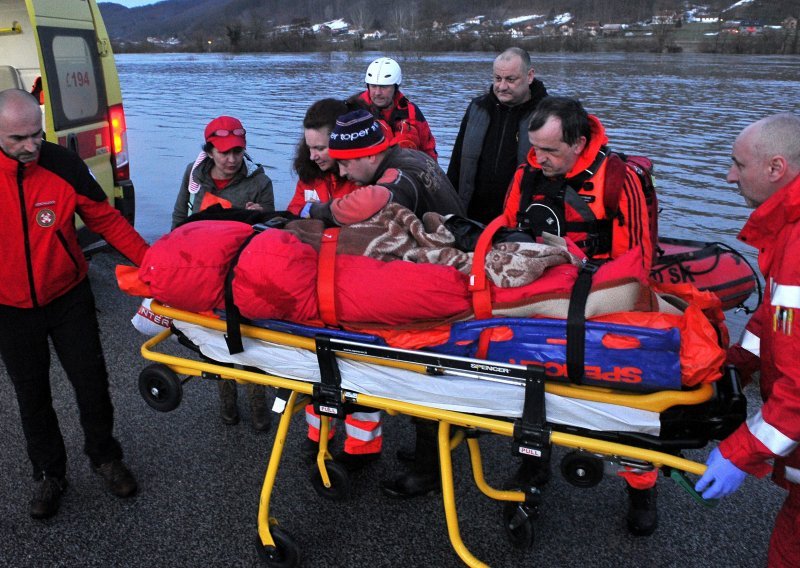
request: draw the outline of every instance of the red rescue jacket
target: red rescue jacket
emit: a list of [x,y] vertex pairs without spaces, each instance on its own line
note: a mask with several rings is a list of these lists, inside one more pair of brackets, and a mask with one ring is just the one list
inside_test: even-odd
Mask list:
[[[390,142],[397,143],[404,147],[420,150],[436,160],[438,156],[436,149],[436,144],[428,123],[417,105],[409,100],[397,88],[392,104],[384,109],[378,109],[372,102],[368,89],[361,93],[360,97],[366,104],[375,117],[383,120],[391,129],[396,138]],[[404,123],[410,124],[412,128],[410,132],[403,127]]]
[[720,444],[720,453],[741,469],[760,477],[771,471],[767,460],[775,458],[776,481],[782,484],[785,467],[793,468],[796,476],[800,471],[800,332],[800,264],[797,260],[800,255],[800,175],[754,210],[738,238],[759,249],[759,267],[767,282],[763,302],[748,324],[741,346],[760,357],[760,388],[764,403],[760,411]]
[[320,177],[308,182],[302,180],[298,180],[294,195],[287,207],[288,211],[298,216],[304,205],[310,201],[328,202],[333,199],[342,197],[361,187],[348,179],[339,177],[332,172],[326,172]]
[[77,238],[73,215],[78,214],[90,230],[101,235],[110,244],[138,266],[149,246],[109,202],[105,194],[83,161],[75,154],[55,144],[43,142],[38,162],[23,164],[0,152],[0,203],[5,211],[0,226],[0,240],[3,244],[3,260],[0,264],[0,304],[21,308],[42,306],[67,292],[85,278],[88,267]]
[[[652,250],[650,234],[650,221],[643,189],[636,173],[627,165],[622,169],[615,168],[611,174],[610,161],[620,159],[613,156],[603,160],[600,165],[572,194],[573,199],[565,198],[563,205],[567,226],[566,235],[577,244],[587,241],[586,231],[572,232],[569,226],[597,220],[610,222],[610,247],[608,251],[593,255],[597,258],[616,258],[633,248],[642,246],[644,264],[648,270],[652,263]],[[523,180],[527,170],[536,173],[542,172],[532,148],[528,155],[528,164],[521,165],[515,173],[506,197],[503,215],[507,226],[516,226],[523,196]],[[589,143],[570,172],[565,176],[566,182],[581,175],[592,167],[601,151],[608,141],[604,128],[597,118],[590,115],[592,134]],[[622,184],[617,211],[606,211],[605,192],[610,183]]]

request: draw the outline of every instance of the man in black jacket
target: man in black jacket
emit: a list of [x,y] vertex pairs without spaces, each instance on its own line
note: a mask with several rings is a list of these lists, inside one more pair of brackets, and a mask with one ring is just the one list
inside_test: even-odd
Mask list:
[[472,100],[463,117],[446,174],[456,190],[471,219],[487,223],[502,213],[505,194],[514,172],[519,164],[525,162],[530,146],[528,138],[528,122],[539,101],[546,96],[547,92],[542,82],[535,78],[529,54],[521,48],[511,47],[496,57],[493,66],[493,83],[488,93]]

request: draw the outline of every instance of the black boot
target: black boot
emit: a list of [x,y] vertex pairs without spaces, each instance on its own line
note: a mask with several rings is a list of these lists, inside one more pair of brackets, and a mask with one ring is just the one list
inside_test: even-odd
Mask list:
[[268,431],[271,425],[271,414],[267,408],[266,395],[266,386],[249,383],[247,385],[247,392],[250,411],[251,427],[257,431]]
[[237,385],[235,381],[231,380],[219,380],[218,387],[220,403],[220,417],[223,423],[227,425],[234,425],[239,423],[240,418],[237,406]]
[[657,494],[656,485],[648,489],[637,489],[627,486],[627,490],[629,499],[629,508],[627,516],[627,524],[629,532],[635,536],[649,536],[655,531],[658,525],[657,506]]
[[30,516],[35,519],[46,519],[55,515],[59,508],[61,497],[66,490],[67,486],[66,478],[44,477],[37,485],[32,499],[30,505]]
[[432,492],[441,490],[441,479],[439,469],[437,435],[437,426],[435,422],[419,420],[415,421],[416,433],[416,444],[413,463],[410,470],[406,473],[394,479],[384,481],[381,485],[381,489],[387,496],[398,499],[406,499],[424,495]]

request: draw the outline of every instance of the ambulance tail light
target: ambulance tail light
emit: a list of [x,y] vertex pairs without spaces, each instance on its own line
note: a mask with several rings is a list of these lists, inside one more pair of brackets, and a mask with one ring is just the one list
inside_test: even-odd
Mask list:
[[127,131],[123,106],[120,104],[109,106],[109,118],[112,152],[112,163],[114,170],[114,178],[116,182],[130,179],[129,154],[127,138]]

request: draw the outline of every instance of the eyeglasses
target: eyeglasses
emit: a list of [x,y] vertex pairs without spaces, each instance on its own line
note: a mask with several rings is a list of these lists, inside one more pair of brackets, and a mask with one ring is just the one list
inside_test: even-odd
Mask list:
[[210,136],[222,137],[226,137],[231,135],[238,136],[243,136],[246,134],[246,130],[242,128],[238,128],[231,130],[223,129],[219,129],[212,132]]

